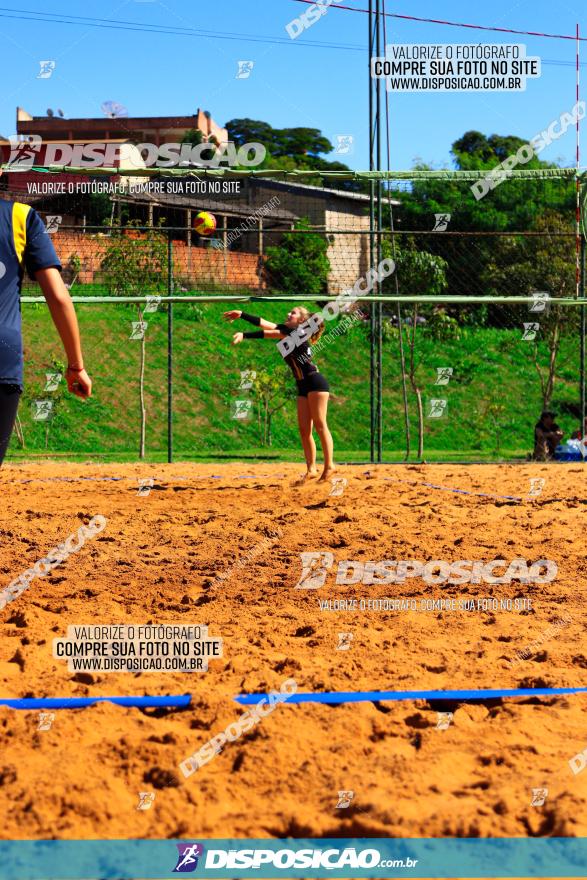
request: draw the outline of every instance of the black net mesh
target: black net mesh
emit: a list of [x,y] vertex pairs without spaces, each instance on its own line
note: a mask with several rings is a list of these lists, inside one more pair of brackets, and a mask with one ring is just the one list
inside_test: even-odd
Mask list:
[[[571,304],[581,292],[576,227],[576,181],[569,175],[506,179],[477,199],[483,185],[446,172],[439,177],[392,180],[381,184],[359,175],[354,180],[278,180],[259,178],[209,181],[204,195],[189,194],[186,180],[168,181],[168,192],[126,192],[101,202],[90,196],[73,211],[70,202],[38,199],[35,206],[50,226],[68,285],[76,298],[87,362],[96,382],[94,399],[83,403],[63,393],[61,349],[44,303],[23,302],[26,384],[18,434],[11,443],[14,456],[72,453],[136,457],[141,447],[141,412],[145,406],[145,454],[164,458],[168,441],[168,340],[172,338],[173,434],[175,454],[182,458],[229,455],[298,457],[294,383],[273,343],[252,341],[235,348],[229,342],[237,326],[223,323],[222,312],[250,300],[244,308],[278,323],[294,304],[315,312],[366,277],[381,257],[394,261],[395,270],[364,294],[384,297],[382,305],[355,300],[328,322],[313,355],[331,384],[330,420],[340,459],[368,459],[371,446],[371,355],[381,334],[382,448],[385,460],[402,460],[406,454],[442,459],[521,458],[533,451],[533,427],[543,408],[555,409],[567,436],[577,429],[580,416],[580,306]],[[370,192],[381,188],[381,203],[378,234],[371,231]],[[407,440],[401,373],[406,383],[409,435]],[[24,297],[39,295],[34,283],[25,281]],[[171,330],[168,295],[186,298],[174,303]],[[91,301],[105,297],[117,298],[119,302]]]

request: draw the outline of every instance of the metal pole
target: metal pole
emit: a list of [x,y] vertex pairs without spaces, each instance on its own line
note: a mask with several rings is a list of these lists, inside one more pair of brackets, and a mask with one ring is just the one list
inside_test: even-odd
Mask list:
[[[383,306],[381,302],[376,305],[377,315],[377,410],[377,461],[382,462],[383,429],[382,408],[382,338]],[[381,87],[382,81],[380,77],[376,81],[376,88],[377,108],[376,112],[377,138],[376,148],[377,152],[377,171],[382,171],[381,142]],[[383,258],[381,228],[382,230],[382,180],[377,180],[377,265],[379,266]],[[376,0],[376,49],[378,57],[382,57],[381,36],[381,0]],[[377,281],[377,293],[381,294],[381,284]]]
[[[580,385],[581,435],[585,440],[584,431],[586,412],[586,384],[585,361],[586,333],[586,306],[581,304],[580,347]],[[585,239],[583,235],[581,238],[581,263],[580,294],[582,300],[585,295],[586,251]]]
[[[580,285],[581,263],[581,246],[580,242],[581,230],[581,203],[580,160],[580,120],[577,114],[576,125],[576,222],[576,295],[579,298]],[[575,98],[576,102],[575,106],[578,107],[580,103],[580,35],[579,22],[576,25],[576,87]]]
[[[352,299],[357,302],[422,303],[462,303],[466,305],[484,303],[523,304],[534,304],[534,299],[530,296],[505,296],[449,295],[441,296],[407,295],[357,296]],[[267,296],[245,293],[246,294],[184,295],[164,297],[163,301],[183,303],[216,303],[223,302],[234,303],[257,302],[307,302],[308,294],[294,294]],[[93,304],[98,303],[110,303],[119,305],[124,303],[147,302],[153,294],[147,294],[140,296],[101,297],[97,296],[71,296],[73,303]],[[574,295],[570,297],[556,297],[557,305],[567,305],[577,307],[587,304],[587,299],[578,298]],[[21,296],[21,304],[46,304],[44,297]]]
[[[168,463],[173,463],[173,301],[167,303],[168,312],[167,329],[167,457]],[[168,259],[167,264],[168,277],[167,292],[169,297],[173,295],[173,265],[172,242],[171,231],[168,236]]]
[[[372,304],[370,312],[370,456],[371,463],[375,462],[375,454],[376,418],[377,413],[376,404],[376,344],[377,322],[376,305]],[[368,28],[369,27],[368,41],[369,111],[369,169],[373,171],[375,166],[374,143],[374,124],[375,120],[374,107],[374,86],[371,74],[371,59],[374,54],[374,15],[373,0],[369,0]],[[375,240],[374,236],[375,224],[375,182],[370,179],[370,236],[369,243],[370,269],[374,268],[375,258]]]

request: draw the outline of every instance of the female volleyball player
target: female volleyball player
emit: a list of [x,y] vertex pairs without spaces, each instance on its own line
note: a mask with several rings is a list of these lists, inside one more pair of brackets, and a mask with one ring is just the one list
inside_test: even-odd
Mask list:
[[21,329],[20,294],[24,269],[37,281],[46,299],[52,318],[63,344],[68,362],[66,377],[69,391],[83,398],[90,397],[92,383],[84,368],[77,320],[71,297],[60,276],[61,266],[50,237],[37,213],[26,205],[0,200],[0,465],[4,458],[15,421],[23,380],[23,355]]
[[234,310],[223,313],[228,322],[240,318],[260,328],[256,331],[235,333],[232,342],[233,346],[249,338],[282,339],[298,330],[298,343],[296,348],[285,356],[285,361],[291,369],[296,380],[298,392],[297,404],[298,424],[307,467],[306,479],[316,475],[316,448],[312,432],[314,426],[320,439],[324,461],[323,471],[320,477],[321,482],[328,480],[335,470],[333,458],[333,440],[327,424],[327,412],[329,396],[329,384],[312,361],[310,343],[316,341],[322,333],[323,325],[310,337],[299,327],[310,318],[310,313],[305,308],[297,307],[290,311],[285,322],[281,324],[276,324],[238,310]]

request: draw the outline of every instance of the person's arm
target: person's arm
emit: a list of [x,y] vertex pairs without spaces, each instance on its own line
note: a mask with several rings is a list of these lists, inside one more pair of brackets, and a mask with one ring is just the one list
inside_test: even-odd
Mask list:
[[39,285],[47,302],[54,323],[64,347],[68,363],[66,378],[69,391],[83,398],[91,397],[92,383],[84,367],[78,323],[73,303],[70,295],[62,280],[60,273],[57,268],[38,269],[35,274],[35,279]]
[[259,317],[237,310],[232,310],[224,313],[224,318],[230,322],[239,318],[248,322],[265,330],[272,330],[276,328],[277,324],[265,320]]
[[260,329],[256,331],[250,331],[245,333],[239,332],[235,333],[231,344],[236,345],[240,343],[245,339],[282,339],[286,336],[276,327],[269,329]]

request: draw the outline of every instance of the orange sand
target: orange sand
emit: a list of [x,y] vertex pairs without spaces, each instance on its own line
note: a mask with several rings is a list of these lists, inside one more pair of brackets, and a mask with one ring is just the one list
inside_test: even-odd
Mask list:
[[[587,685],[584,633],[586,470],[581,465],[423,466],[340,469],[349,482],[342,497],[328,497],[329,485],[292,486],[299,465],[67,465],[7,465],[0,474],[2,497],[1,588],[98,513],[110,520],[104,532],[1,611],[0,696],[61,696],[192,693],[192,707],[186,711],[127,710],[110,704],[58,712],[50,731],[37,731],[39,713],[0,708],[0,774],[3,838],[263,837],[268,836],[587,836],[587,771],[574,777],[567,760],[587,747],[583,697],[498,701],[483,706],[418,702],[283,706],[185,781],[177,765],[241,714],[235,694],[268,689],[293,676],[301,691],[423,688],[438,689]],[[205,673],[84,674],[77,682],[65,663],[52,658],[51,643],[69,624],[178,622],[209,625],[209,633],[224,638],[224,656]],[[332,551],[336,560],[550,558],[560,566],[557,579],[546,585],[427,586],[417,579],[402,585],[336,586],[332,575],[320,590],[296,590],[302,551]],[[530,597],[532,611],[462,613],[322,612],[318,598],[475,596]],[[530,476],[547,478],[541,497],[519,503],[439,491],[421,485],[424,480],[476,492],[527,496]],[[573,620],[529,659],[512,666],[507,661],[565,614]],[[220,589],[211,581],[264,540],[266,550],[232,573]],[[149,811],[137,811],[138,791],[154,791],[157,798]],[[550,788],[544,807],[530,807],[532,787]],[[455,712],[449,730],[437,730],[437,709]],[[137,478],[156,477],[149,497],[137,496]],[[339,789],[355,791],[351,808],[336,809]],[[62,477],[123,477],[123,481],[41,481]],[[338,632],[353,632],[350,651],[336,650]]]

